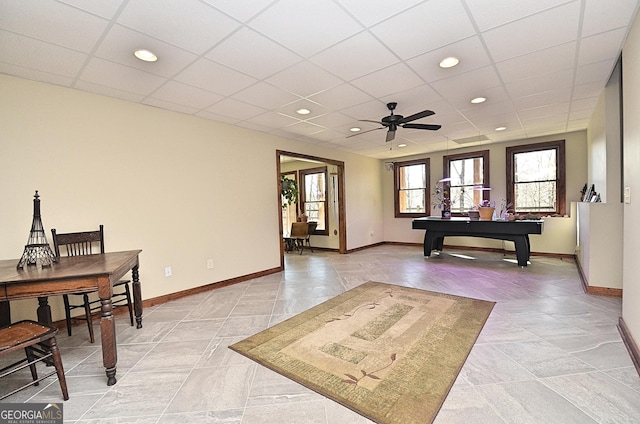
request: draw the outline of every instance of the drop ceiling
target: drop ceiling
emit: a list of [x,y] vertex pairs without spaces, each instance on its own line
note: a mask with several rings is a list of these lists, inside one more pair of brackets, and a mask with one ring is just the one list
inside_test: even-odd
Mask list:
[[[3,0],[0,4],[0,73],[113,97],[376,158],[385,159],[457,147],[456,140],[481,139],[488,143],[584,130],[621,51],[640,0],[393,0],[102,0]],[[393,142],[385,142],[385,129],[372,122],[388,115],[387,102],[398,102],[395,113],[407,116],[429,108],[436,114],[414,122],[443,125],[439,131],[399,129]],[[149,64],[134,58],[133,51],[140,48],[151,49],[160,59]],[[461,60],[454,68],[441,69],[438,62],[451,55]],[[470,104],[471,98],[486,97],[484,104]],[[357,125],[363,134],[347,138]],[[301,107],[311,111],[307,116],[296,113]]]

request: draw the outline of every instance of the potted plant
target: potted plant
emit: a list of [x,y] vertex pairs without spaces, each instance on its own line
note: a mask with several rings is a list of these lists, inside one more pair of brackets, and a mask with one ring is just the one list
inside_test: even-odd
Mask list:
[[435,186],[432,194],[433,204],[433,209],[440,209],[442,218],[451,218],[451,202],[450,200],[448,186],[446,186],[444,182],[438,182]]
[[484,199],[477,205],[477,209],[479,212],[480,217],[478,218],[481,220],[493,220],[493,215],[495,211],[495,202],[490,200]]
[[281,185],[282,207],[285,208],[293,203],[297,203],[298,199],[299,191],[298,184],[296,180],[282,176],[280,181]]

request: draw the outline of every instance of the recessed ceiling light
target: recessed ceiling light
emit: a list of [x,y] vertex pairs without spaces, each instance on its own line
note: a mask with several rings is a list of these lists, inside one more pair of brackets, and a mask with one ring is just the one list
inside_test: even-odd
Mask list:
[[353,132],[357,132],[361,131],[361,128],[357,127],[350,128],[350,131]]
[[134,52],[134,55],[139,59],[143,61],[150,62],[154,62],[158,60],[158,57],[152,52],[148,50],[144,49],[139,49]]
[[502,126],[495,128],[495,131],[502,131],[506,130],[506,127]]
[[455,66],[459,63],[459,59],[455,57],[447,57],[440,62],[439,65],[442,68],[450,68]]
[[298,110],[295,112],[301,115],[305,115],[310,114],[310,110],[309,110],[305,108],[302,108]]
[[471,100],[471,103],[476,104],[482,103],[486,101],[487,99],[484,97],[478,97]]
[[408,146],[405,144],[399,144],[398,147],[401,148]]

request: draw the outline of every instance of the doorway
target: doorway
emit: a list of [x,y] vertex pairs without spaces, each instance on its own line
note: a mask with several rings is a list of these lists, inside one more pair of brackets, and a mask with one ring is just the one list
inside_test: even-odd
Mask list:
[[[344,162],[331,159],[278,150],[276,151],[277,173],[277,186],[279,214],[279,229],[281,238],[285,232],[282,216],[282,199],[280,195],[280,176],[283,171],[283,163],[288,160],[292,159],[302,161],[313,162],[315,166],[319,164],[325,164],[329,170],[327,182],[330,186],[330,197],[327,201],[332,203],[337,214],[337,223],[334,219],[329,222],[328,235],[334,234],[338,239],[338,252],[344,255],[347,251],[346,246],[346,218],[344,196]],[[284,247],[281,242],[281,265],[284,269]]]

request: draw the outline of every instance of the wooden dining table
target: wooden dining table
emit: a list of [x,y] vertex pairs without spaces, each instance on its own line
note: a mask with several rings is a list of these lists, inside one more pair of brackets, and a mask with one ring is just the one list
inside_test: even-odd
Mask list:
[[48,296],[97,291],[101,304],[101,317],[100,321],[102,352],[108,387],[116,383],[116,374],[117,352],[115,322],[113,314],[112,293],[113,285],[131,270],[135,318],[137,328],[142,328],[142,310],[141,285],[139,279],[139,256],[141,249],[108,253],[68,257],[61,257],[51,267],[27,266],[21,269],[17,269],[18,259],[0,260],[0,303],[6,302],[3,310],[7,311],[8,301],[33,298],[37,298],[39,302],[37,311],[38,321],[48,324],[52,323],[51,311],[48,301]]

